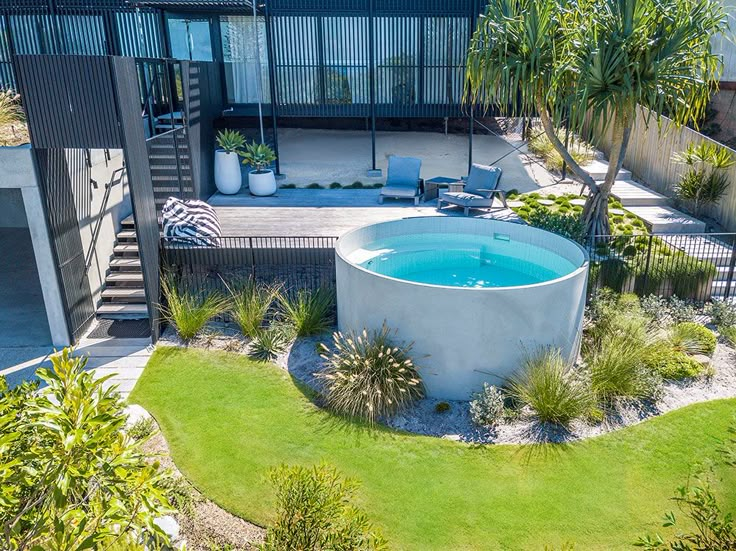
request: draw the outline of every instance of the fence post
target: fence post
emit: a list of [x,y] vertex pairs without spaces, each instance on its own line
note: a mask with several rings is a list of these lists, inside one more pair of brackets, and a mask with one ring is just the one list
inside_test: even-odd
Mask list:
[[728,274],[724,296],[724,300],[728,300],[730,296],[730,292],[733,281],[734,274],[734,270],[736,266],[736,235],[733,235],[731,241],[731,255]]
[[250,237],[248,238],[250,254],[251,262],[251,269],[252,279],[255,283],[256,276],[255,257],[253,247],[253,239],[254,238]]
[[[643,288],[643,293],[646,293],[648,282],[649,275],[651,254],[652,250],[653,236],[651,233],[649,236],[647,257],[645,266]],[[636,288],[636,284],[634,284],[634,289]]]

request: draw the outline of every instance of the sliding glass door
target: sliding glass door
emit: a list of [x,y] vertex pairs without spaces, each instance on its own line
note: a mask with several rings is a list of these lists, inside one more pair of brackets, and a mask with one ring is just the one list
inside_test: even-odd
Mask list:
[[211,32],[211,18],[204,16],[168,14],[167,21],[169,38],[172,57],[176,59],[196,61],[214,61],[213,48],[213,42]]

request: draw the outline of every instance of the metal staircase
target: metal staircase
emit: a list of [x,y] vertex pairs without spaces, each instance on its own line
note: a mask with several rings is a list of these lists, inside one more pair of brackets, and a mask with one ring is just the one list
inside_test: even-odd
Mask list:
[[121,230],[117,235],[110,266],[101,295],[102,303],[98,309],[97,314],[99,318],[108,319],[141,319],[148,318],[148,313],[141,266],[133,217],[132,215],[123,220]]

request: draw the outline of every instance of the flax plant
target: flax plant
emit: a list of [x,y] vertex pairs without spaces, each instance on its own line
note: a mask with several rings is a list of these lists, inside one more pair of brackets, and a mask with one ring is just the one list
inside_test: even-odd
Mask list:
[[326,369],[314,374],[325,386],[326,400],[328,407],[337,413],[365,419],[372,425],[381,417],[386,417],[394,414],[425,395],[424,384],[410,356],[411,345],[397,345],[392,340],[392,331],[384,324],[381,329],[370,332],[363,330],[361,334],[337,332],[333,334],[333,348],[322,345],[323,352],[322,357],[326,363]]

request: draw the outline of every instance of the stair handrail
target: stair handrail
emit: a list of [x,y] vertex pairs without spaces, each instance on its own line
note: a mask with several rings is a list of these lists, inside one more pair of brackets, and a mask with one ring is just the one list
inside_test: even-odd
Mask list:
[[[127,167],[123,166],[112,171],[110,181],[105,184],[105,192],[97,219],[96,220],[91,242],[85,257],[85,266],[84,275],[86,276],[91,266],[92,260],[101,229],[102,220],[104,219],[104,212],[106,211],[112,187],[113,187],[118,183],[123,181],[123,175]],[[118,172],[121,176],[116,179]]]

